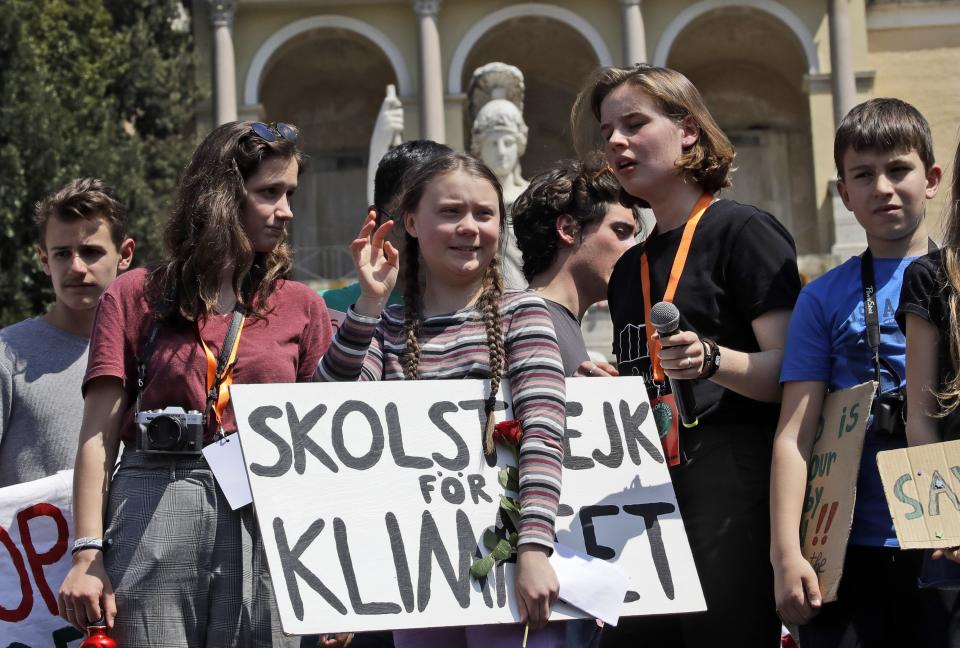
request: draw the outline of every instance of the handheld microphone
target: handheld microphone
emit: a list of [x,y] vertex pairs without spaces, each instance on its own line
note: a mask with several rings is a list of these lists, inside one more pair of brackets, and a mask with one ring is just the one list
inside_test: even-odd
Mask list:
[[[681,421],[684,427],[690,428],[698,425],[698,418],[696,414],[696,402],[692,384],[689,380],[669,378],[670,385]],[[668,337],[678,332],[680,316],[679,309],[672,303],[661,301],[653,306],[649,315],[651,323],[657,331],[661,339]]]

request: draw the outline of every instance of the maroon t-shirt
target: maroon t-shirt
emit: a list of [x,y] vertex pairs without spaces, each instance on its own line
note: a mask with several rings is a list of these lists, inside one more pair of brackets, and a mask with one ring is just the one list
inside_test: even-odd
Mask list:
[[[269,314],[263,319],[246,318],[241,334],[233,376],[233,383],[242,384],[307,382],[311,380],[318,363],[331,341],[331,326],[324,300],[307,286],[293,281],[279,281],[268,301]],[[90,342],[88,366],[83,384],[84,392],[91,381],[102,376],[119,377],[123,382],[129,402],[121,427],[121,438],[127,446],[135,443],[134,413],[136,396],[137,359],[142,352],[152,321],[144,294],[146,270],[136,269],[121,275],[101,296]],[[149,361],[141,409],[146,410],[175,406],[202,412],[205,407],[207,359],[197,335],[197,327],[190,323],[164,323],[160,329]],[[215,357],[219,354],[233,315],[212,315],[200,324],[200,333]],[[223,414],[223,427],[227,432],[237,430],[233,408],[228,405]],[[212,438],[214,430],[207,430],[207,441]]]

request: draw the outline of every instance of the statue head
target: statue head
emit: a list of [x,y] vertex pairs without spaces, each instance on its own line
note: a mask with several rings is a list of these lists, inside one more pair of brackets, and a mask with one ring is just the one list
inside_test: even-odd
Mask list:
[[521,111],[512,101],[504,98],[495,98],[484,104],[477,114],[473,124],[471,143],[471,152],[482,160],[499,177],[513,175],[517,181],[521,183],[519,159],[524,154],[527,143],[528,128],[524,121]]

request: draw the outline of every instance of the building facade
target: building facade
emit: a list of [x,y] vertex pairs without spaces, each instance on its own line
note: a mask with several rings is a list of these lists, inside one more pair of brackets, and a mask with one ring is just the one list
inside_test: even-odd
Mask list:
[[[948,173],[960,125],[960,0],[556,0],[537,2],[487,0],[194,0],[194,29],[203,59],[198,73],[211,88],[211,103],[200,110],[213,124],[238,118],[293,122],[303,130],[310,166],[301,183],[293,230],[299,278],[331,282],[344,279],[352,269],[346,244],[353,238],[366,209],[367,147],[387,84],[394,84],[404,107],[404,138],[428,137],[462,150],[470,144],[465,91],[473,70],[493,60],[512,64],[523,70],[526,85],[525,116],[531,132],[521,168],[528,178],[559,158],[573,155],[569,123],[570,107],[586,75],[598,66],[648,62],[678,69],[693,81],[738,151],[731,197],[761,206],[780,218],[796,239],[804,270],[813,276],[864,247],[862,232],[836,196],[832,144],[837,117],[860,101],[873,96],[898,96],[916,105],[932,122],[936,157]],[[936,234],[947,205],[946,190],[931,205],[928,214]]]

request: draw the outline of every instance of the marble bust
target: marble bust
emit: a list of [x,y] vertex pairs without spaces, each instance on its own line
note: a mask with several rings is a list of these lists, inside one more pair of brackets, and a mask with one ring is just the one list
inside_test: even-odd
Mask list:
[[504,199],[507,209],[507,226],[502,249],[504,281],[507,288],[526,289],[527,283],[522,273],[522,256],[516,244],[509,213],[512,204],[529,184],[522,176],[520,158],[526,150],[528,130],[522,115],[524,86],[522,73],[516,67],[497,62],[475,69],[468,91],[471,112],[473,119],[470,150],[472,154],[482,159],[498,178],[503,188]]

